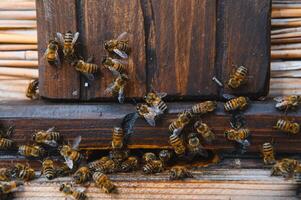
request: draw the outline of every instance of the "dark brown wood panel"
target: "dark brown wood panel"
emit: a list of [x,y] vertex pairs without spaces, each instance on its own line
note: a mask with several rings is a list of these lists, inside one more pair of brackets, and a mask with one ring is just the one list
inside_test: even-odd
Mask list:
[[47,46],[48,41],[56,36],[56,32],[64,33],[68,31],[77,32],[76,0],[49,0],[45,1],[37,0],[36,3],[37,8],[38,38],[39,60],[39,89],[41,96],[51,99],[79,99],[80,95],[80,77],[79,75],[72,66],[64,62],[60,68],[55,67],[50,65],[42,58]]
[[[144,22],[141,6],[139,0],[87,0],[82,2],[83,29],[82,32],[83,44],[82,42],[85,57],[94,56],[94,62],[101,65],[102,57],[108,54],[104,49],[103,45],[105,40],[117,38],[122,32],[128,32],[129,34],[130,44],[132,51],[129,57],[129,65],[127,70],[130,80],[126,87],[125,92],[126,97],[142,97],[146,92],[146,79],[145,64],[146,60],[145,53],[145,45]],[[109,95],[104,93],[105,89],[113,80],[112,73],[106,69],[102,69],[101,75],[88,88],[82,87],[82,99],[92,99],[106,97],[110,97]]]
[[224,92],[242,95],[247,95],[253,97],[257,97],[264,96],[268,93],[270,69],[270,12],[271,0],[224,0],[218,2],[217,44],[217,66],[221,72],[221,80],[226,84],[230,74],[234,68],[233,65],[239,66],[242,65],[248,68],[249,72],[248,83],[237,90],[231,90],[225,86]]
[[211,79],[215,72],[214,62],[215,60],[215,39],[216,17],[216,0],[177,0],[173,1],[169,0],[164,1],[150,0],[151,1],[144,0],[144,9],[147,39],[147,51],[148,88],[157,91],[167,92],[169,95],[178,97],[183,96],[217,96],[217,87]]

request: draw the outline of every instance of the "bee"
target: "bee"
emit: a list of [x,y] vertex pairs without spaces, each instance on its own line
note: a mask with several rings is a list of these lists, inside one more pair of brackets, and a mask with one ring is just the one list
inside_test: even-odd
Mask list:
[[298,123],[287,120],[281,119],[279,119],[274,127],[275,128],[284,132],[292,134],[295,134],[299,133],[300,129],[300,125]]
[[55,131],[54,129],[56,129],[53,127],[45,131],[43,131],[43,130],[35,132],[32,137],[32,138],[35,142],[39,144],[44,144],[53,147],[57,147],[59,142],[61,138],[60,133]]
[[249,101],[247,97],[241,97],[243,96],[235,98],[234,98],[228,101],[224,104],[224,109],[229,112],[231,111],[240,110],[244,110],[248,105],[248,101]]
[[281,160],[276,162],[273,167],[271,173],[272,176],[279,176],[281,175],[285,177],[291,177],[295,171],[299,166],[300,165],[299,161],[294,159],[285,158]]
[[86,182],[90,179],[92,175],[90,169],[88,167],[84,166],[80,168],[75,172],[74,176],[73,174],[73,179],[76,184],[82,184]]
[[207,124],[200,121],[197,121],[194,125],[194,127],[198,133],[200,133],[205,140],[206,142],[211,143],[214,139],[215,141],[215,135],[211,130]]
[[241,145],[241,152],[243,153],[245,152],[247,147],[250,146],[250,142],[246,139],[250,136],[250,132],[249,129],[243,128],[237,130],[233,129],[227,130],[224,132],[226,138],[231,141],[235,141],[239,144]]
[[178,136],[174,134],[172,135],[170,135],[169,140],[170,145],[172,146],[176,154],[176,155],[180,156],[184,154],[185,154],[186,148],[184,144],[184,141]]
[[12,178],[12,170],[11,170],[7,168],[0,168],[0,181],[10,181]]
[[15,145],[14,141],[11,140],[6,138],[0,138],[0,149],[2,150],[6,150],[13,149],[11,148],[15,146]]
[[144,165],[142,169],[145,174],[158,173],[163,171],[164,170],[163,166],[164,166],[162,161],[160,160],[152,160],[150,161]]
[[155,121],[158,115],[162,114],[161,111],[153,107],[150,107],[146,104],[137,104],[136,110],[137,110],[138,115],[142,117],[147,121],[149,125],[154,126],[155,126]]
[[126,172],[134,170],[138,167],[138,159],[136,157],[130,156],[132,157],[128,157],[126,161],[125,159],[124,163],[123,161],[120,167],[122,172]]
[[93,175],[93,179],[96,185],[102,189],[105,193],[110,193],[114,191],[116,187],[104,173],[99,172],[95,172]]
[[110,57],[104,57],[104,59],[102,61],[103,66],[111,71],[115,76],[125,73],[126,71],[127,62],[117,59],[114,59]]
[[117,171],[118,167],[118,163],[111,159],[108,160],[102,163],[97,163],[97,166],[94,166],[94,170],[92,170],[96,172],[109,173],[113,173]]
[[76,59],[71,62],[71,65],[75,67],[75,69],[83,74],[88,80],[92,81],[94,80],[94,76],[93,74],[97,73],[100,69],[100,67],[96,64],[90,63],[90,61],[85,62],[84,60],[80,59]]
[[275,106],[278,110],[285,110],[292,109],[296,109],[299,104],[301,100],[301,96],[297,95],[292,95],[288,96],[280,97],[276,97],[273,99],[277,102]]
[[247,77],[248,69],[246,67],[242,66],[239,67],[235,70],[233,74],[230,75],[230,79],[229,79],[227,84],[229,88],[235,89],[246,83],[247,79]]
[[121,149],[123,147],[124,133],[123,129],[119,127],[115,127],[113,128],[112,141],[112,148],[115,149]]
[[77,40],[79,37],[79,32],[77,32],[74,34],[70,31],[66,32],[64,35],[64,37],[61,33],[57,32],[57,37],[60,44],[63,48],[64,57],[68,60],[70,61],[71,60],[74,58],[75,48],[75,44]]
[[12,170],[12,175],[14,178],[21,179],[24,181],[29,181],[35,178],[35,174],[34,169],[33,169],[28,165],[26,166],[20,163],[17,163]]
[[81,139],[81,136],[78,136],[74,141],[72,146],[68,145],[63,145],[60,150],[61,157],[62,156],[63,156],[66,162],[67,166],[71,169],[73,169],[74,165],[80,162],[82,158],[82,156],[80,152],[78,151],[78,147],[80,143]]
[[11,193],[16,190],[16,188],[24,184],[22,183],[24,182],[18,181],[11,181],[9,182],[1,182],[0,185],[0,193],[3,194],[7,194]]
[[75,171],[75,168],[71,169],[70,169],[66,163],[63,163],[62,165],[57,168],[56,173],[57,176],[62,176],[60,177],[64,176],[68,176]]
[[129,43],[128,39],[125,38],[128,37],[128,33],[126,32],[124,32],[120,34],[117,39],[108,40],[104,42],[104,46],[105,50],[107,50],[110,54],[114,53],[122,58],[127,59],[130,51]]
[[148,152],[144,153],[142,158],[145,163],[149,162],[150,161],[157,160],[157,156],[153,153],[151,152]]
[[192,118],[192,113],[189,111],[185,111],[179,114],[177,119],[173,121],[172,122],[169,126],[169,131],[174,134],[177,135],[179,135],[184,127],[189,123]]
[[168,94],[166,93],[161,93],[149,92],[144,98],[144,99],[148,105],[157,109],[160,110],[160,113],[164,113],[167,109],[167,105],[166,104],[162,99],[163,98]]
[[161,150],[159,153],[159,158],[163,163],[165,165],[171,161],[174,155],[172,151],[170,150]]
[[49,158],[45,159],[42,163],[42,174],[49,180],[53,180],[51,179],[55,178],[56,174],[56,169],[55,171],[54,162],[50,159]]
[[26,97],[30,98],[31,99],[37,99],[39,98],[39,94],[38,89],[39,81],[40,80],[36,79],[32,81],[31,81],[28,86],[25,93],[26,93]]
[[97,169],[102,168],[102,167],[105,163],[106,161],[110,160],[110,158],[105,156],[106,157],[103,157],[95,161],[89,163],[88,166],[91,171],[97,171]]
[[197,133],[192,133],[188,134],[188,150],[193,156],[198,155],[200,155],[206,157],[208,156],[208,153],[207,152],[201,144],[199,139],[197,135]]
[[124,88],[129,79],[127,75],[125,74],[121,74],[112,82],[114,83],[109,84],[109,85],[105,91],[105,93],[112,94],[110,95],[117,96],[118,94],[118,99],[119,103],[123,103],[124,99]]
[[197,104],[192,107],[192,113],[195,114],[205,114],[209,112],[213,112],[216,108],[217,107],[217,103],[214,101],[204,101],[206,102],[202,102]]
[[46,153],[46,152],[42,147],[35,145],[21,145],[20,147],[19,145],[18,153],[23,156],[28,157],[36,157],[34,158],[43,157]]
[[275,161],[274,151],[273,147],[271,143],[267,142],[262,145],[262,152],[264,164],[268,165],[275,164],[276,160]]
[[65,194],[66,195],[76,200],[83,200],[87,199],[87,197],[84,191],[86,190],[82,188],[75,189],[71,184],[67,183],[63,183],[62,185],[61,183],[59,190]]
[[60,66],[60,60],[58,52],[59,46],[58,42],[55,40],[50,40],[48,43],[47,48],[44,54],[43,58],[45,58],[47,62],[51,65],[58,66]]
[[170,180],[177,180],[182,179],[180,180],[187,178],[192,178],[193,176],[191,172],[186,169],[188,168],[181,166],[175,166],[171,168],[170,173]]

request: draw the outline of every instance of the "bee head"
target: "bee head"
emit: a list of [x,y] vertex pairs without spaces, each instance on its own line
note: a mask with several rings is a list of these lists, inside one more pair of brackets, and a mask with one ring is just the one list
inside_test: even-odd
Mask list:
[[104,43],[104,47],[107,51],[108,50],[110,49],[112,45],[112,41],[110,40],[106,40]]
[[102,64],[104,65],[109,63],[109,57],[108,56],[104,56],[102,60]]
[[59,191],[63,191],[65,187],[66,187],[64,183],[60,185]]

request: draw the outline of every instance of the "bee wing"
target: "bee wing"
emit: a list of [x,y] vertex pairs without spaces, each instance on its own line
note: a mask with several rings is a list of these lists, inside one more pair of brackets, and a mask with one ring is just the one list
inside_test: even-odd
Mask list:
[[74,35],[72,42],[72,44],[73,46],[76,42],[79,36],[79,32],[76,32]]
[[83,187],[79,187],[75,189],[77,190],[77,191],[82,193],[83,192],[87,191],[85,190],[87,189]]
[[59,32],[56,33],[58,39],[58,43],[59,42],[61,46],[64,46],[64,39],[63,35]]
[[284,99],[285,98],[280,96],[278,97],[272,98],[277,102],[282,102]]
[[128,136],[129,137],[134,131],[133,130],[135,123],[139,116],[140,115],[136,112],[128,114],[123,118],[122,125],[121,123],[122,128],[125,132],[126,138],[125,137],[126,141]]
[[118,63],[124,65],[128,65],[128,61],[117,59],[113,59],[112,60],[114,63]]
[[55,130],[55,127],[52,127],[50,128],[46,131],[47,133],[51,132]]
[[59,66],[57,67],[61,66],[61,63],[59,55],[57,51],[56,51],[55,55],[56,53],[56,58],[55,63],[56,61],[56,66]]
[[114,81],[113,83],[110,83],[104,92],[106,93],[104,94],[111,94],[113,90],[114,85]]
[[122,87],[119,89],[118,98],[119,103],[123,103],[124,101],[124,87]]
[[112,67],[108,67],[111,72],[112,72],[113,76],[119,76],[121,74],[113,68]]
[[179,128],[174,130],[173,129],[173,134],[177,136],[179,136],[181,133],[183,128]]
[[115,48],[114,50],[113,48],[113,52],[117,54],[119,56],[124,59],[127,59],[128,57],[128,55],[124,52],[120,50]]
[[129,35],[127,32],[124,32],[120,34],[117,38],[117,40],[126,40]]
[[74,169],[73,168],[74,163],[73,162],[70,158],[66,157],[65,158],[66,164],[70,169]]
[[79,137],[76,137],[73,143],[72,148],[73,149],[78,149],[80,143],[82,138],[80,137],[82,136],[77,136]]
[[231,99],[235,98],[235,96],[230,94],[223,94],[222,97],[227,100],[231,100]]
[[92,81],[96,80],[95,79],[94,75],[90,73],[85,72],[81,72],[84,77],[88,79],[87,80]]
[[250,146],[250,142],[249,141],[245,139],[246,140],[236,140],[238,143],[245,147]]
[[52,147],[57,147],[58,145],[58,143],[54,140],[45,140],[45,144],[46,144]]
[[150,110],[150,112],[146,114],[145,114],[142,116],[146,119],[145,120],[150,124],[148,125],[155,126],[155,118],[157,115],[155,111],[154,112],[153,108],[149,108]]
[[167,93],[163,92],[159,92],[161,93],[156,93],[158,97],[159,96],[161,98],[163,98],[167,96]]

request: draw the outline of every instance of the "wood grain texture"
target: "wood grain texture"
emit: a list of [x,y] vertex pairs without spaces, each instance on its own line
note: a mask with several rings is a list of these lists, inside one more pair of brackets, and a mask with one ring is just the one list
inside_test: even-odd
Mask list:
[[42,58],[47,46],[47,44],[50,39],[54,39],[56,32],[64,33],[68,31],[77,32],[76,11],[76,0],[68,0],[58,1],[54,0],[44,1],[37,0],[36,3],[37,7],[38,29],[38,37],[39,63],[39,72],[40,80],[39,85],[40,95],[43,97],[53,99],[79,99],[80,89],[80,76],[78,72],[70,65],[64,62],[60,68],[55,67],[50,65]]
[[[146,80],[145,61],[146,63],[145,48],[144,19],[142,14],[141,5],[139,0],[100,0],[102,1],[94,0],[87,0],[82,2],[82,13],[83,19],[82,23],[83,33],[82,37],[83,39],[84,53],[85,57],[94,56],[94,62],[100,65],[104,56],[108,54],[104,48],[104,40],[116,39],[122,32],[129,32],[129,45],[132,49],[128,61],[129,63],[127,73],[130,79],[125,89],[125,93],[126,97],[142,97],[146,92]],[[85,100],[107,97],[112,97],[109,95],[104,93],[105,90],[114,79],[112,73],[106,69],[102,69],[101,75],[87,88],[83,87],[82,88],[81,98]]]
[[224,92],[255,97],[265,96],[268,92],[269,83],[270,47],[270,12],[271,0],[228,0],[226,1],[219,1],[218,6],[218,15],[219,13],[217,31],[217,67],[221,69],[222,71],[220,75],[221,80],[226,84],[234,65],[238,66],[243,65],[248,68],[249,72],[248,83],[235,91],[230,90],[225,85]]

